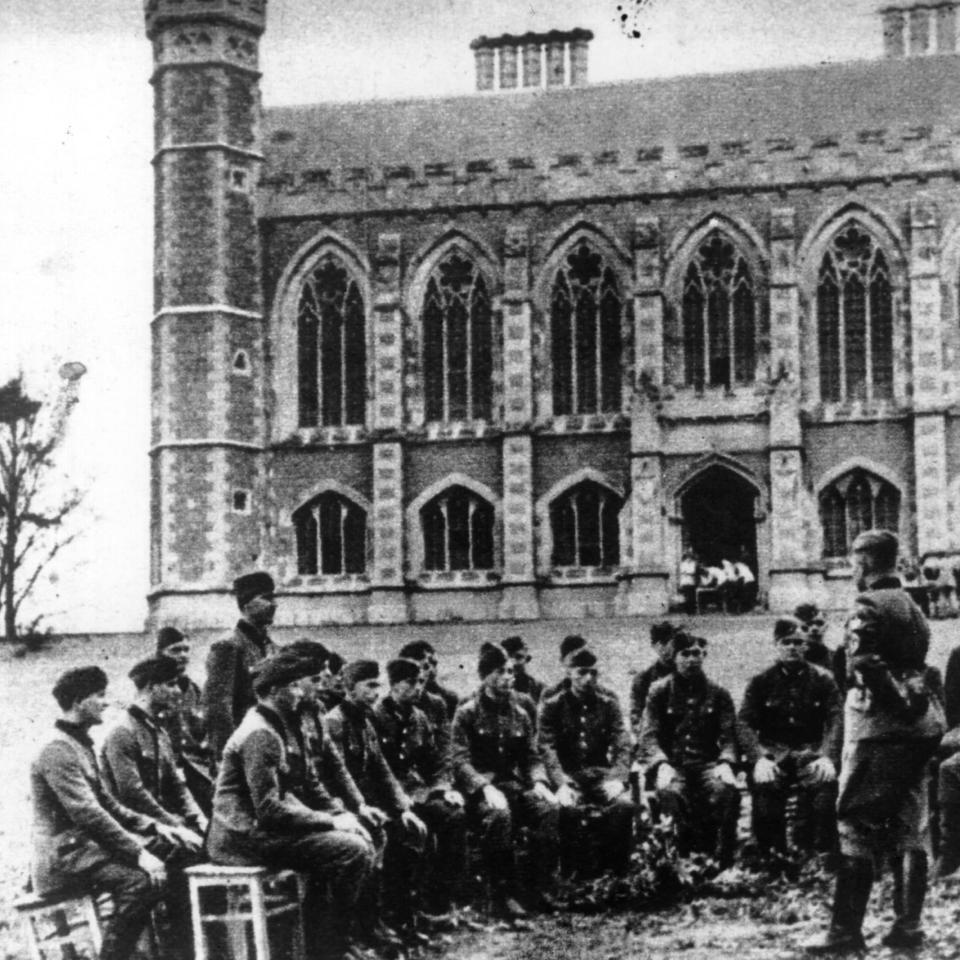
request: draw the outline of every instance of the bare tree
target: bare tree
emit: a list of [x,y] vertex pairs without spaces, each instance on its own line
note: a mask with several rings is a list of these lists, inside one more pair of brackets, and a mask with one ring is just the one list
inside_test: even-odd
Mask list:
[[0,387],[0,606],[3,610],[4,639],[11,643],[17,639],[19,614],[23,603],[59,552],[75,539],[76,534],[65,531],[64,520],[80,504],[83,494],[77,489],[63,490],[56,482],[55,454],[63,439],[70,412],[77,399],[78,382],[86,370],[81,363],[68,363],[59,368],[63,383],[56,399],[46,400],[35,399],[25,392],[22,373]]

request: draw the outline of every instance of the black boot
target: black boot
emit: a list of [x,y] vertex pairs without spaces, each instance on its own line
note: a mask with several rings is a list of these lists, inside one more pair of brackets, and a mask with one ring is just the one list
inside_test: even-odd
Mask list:
[[861,929],[873,881],[873,869],[871,860],[843,856],[837,873],[830,927],[826,934],[806,944],[804,948],[807,955],[824,955],[858,951],[866,948]]
[[960,804],[941,801],[940,818],[940,833],[939,856],[937,867],[937,875],[942,878],[949,875],[960,869]]
[[921,926],[921,915],[927,887],[928,871],[927,855],[922,851],[910,851],[899,858],[895,865],[894,907],[895,911],[895,920],[891,929],[882,940],[884,946],[909,949],[919,947],[925,938]]

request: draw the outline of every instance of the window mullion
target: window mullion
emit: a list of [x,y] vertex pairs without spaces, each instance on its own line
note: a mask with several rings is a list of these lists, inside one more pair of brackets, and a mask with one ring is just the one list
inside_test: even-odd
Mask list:
[[322,528],[319,502],[311,511],[314,520],[316,535],[315,534],[316,567],[314,573],[319,575],[323,574]]
[[872,280],[865,284],[864,308],[865,316],[865,390],[867,401],[873,401],[872,331]]
[[340,533],[340,570],[341,574],[346,573],[346,529],[347,507],[342,501],[338,504],[340,512],[340,521],[339,525]]
[[473,570],[474,566],[473,522],[474,514],[477,506],[476,502],[472,498],[468,500],[467,534],[468,542],[468,569]]
[[467,419],[474,420],[473,397],[473,349],[472,345],[473,333],[472,312],[470,308],[472,301],[472,297],[468,296],[465,306],[466,376],[466,413]]
[[444,561],[443,570],[450,571],[450,531],[448,507],[448,501],[445,497],[440,503],[440,510],[443,521],[443,539]]
[[712,386],[710,344],[710,321],[709,298],[709,287],[704,283],[703,289],[702,315],[703,347],[703,382],[704,386]]
[[571,510],[573,521],[574,566],[581,566],[579,518],[578,500],[575,494],[571,499]]
[[602,392],[603,375],[602,364],[602,347],[603,337],[602,322],[603,318],[601,309],[602,297],[601,287],[597,287],[597,296],[594,301],[595,327],[594,353],[595,379],[595,395],[594,399],[597,411],[603,413]]
[[735,303],[737,288],[735,281],[728,293],[727,315],[728,337],[728,389],[732,389],[736,382],[736,374],[737,370],[736,357],[735,322]]
[[[341,309],[340,324],[340,357],[341,379],[339,403],[340,411],[340,423],[345,426],[348,422],[347,409],[348,375],[347,370],[347,341],[346,318],[345,313]],[[346,302],[345,298],[344,307]]]
[[838,275],[838,298],[837,309],[838,319],[838,369],[840,385],[839,395],[842,401],[847,401],[846,350],[847,346],[845,332],[845,283]]
[[569,322],[570,330],[571,374],[570,380],[571,402],[570,406],[572,414],[577,414],[581,412],[579,408],[579,370],[577,344],[577,299],[571,289],[571,306]]
[[449,383],[450,371],[449,348],[449,315],[448,310],[449,304],[445,304],[442,313],[441,327],[442,359],[441,381],[442,385],[442,412],[444,421],[450,421],[450,396]]

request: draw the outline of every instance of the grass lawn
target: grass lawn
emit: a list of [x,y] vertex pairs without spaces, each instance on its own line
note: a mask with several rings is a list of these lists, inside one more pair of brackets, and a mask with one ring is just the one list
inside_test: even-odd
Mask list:
[[[141,635],[73,636],[41,651],[17,659],[0,650],[0,675],[5,696],[0,705],[0,754],[3,758],[3,776],[0,782],[0,959],[26,955],[17,928],[10,929],[10,906],[26,875],[29,847],[28,771],[30,759],[56,719],[57,709],[50,692],[55,678],[67,667],[96,663],[107,671],[118,711],[134,692],[126,674],[134,662],[152,653],[152,640]],[[412,626],[368,626],[277,630],[276,639],[282,643],[304,636],[319,639],[348,658],[365,657],[386,661],[411,639],[427,638],[440,653],[442,681],[464,695],[476,687],[476,651],[483,640],[497,641],[514,632],[524,636],[533,654],[531,672],[548,683],[561,676],[557,655],[558,642],[568,633],[583,633],[600,653],[601,679],[625,699],[633,673],[651,661],[648,637],[649,619],[619,619],[522,623],[459,623]],[[523,935],[495,930],[458,939],[448,954],[462,960],[485,957],[524,958],[562,951],[569,957],[671,956],[718,956],[742,953],[769,958],[791,955],[791,936],[776,934],[776,922],[741,915],[735,906],[723,909],[706,905],[692,924],[688,905],[667,924],[663,914],[643,920],[562,917],[539,923],[533,932]],[[707,616],[688,619],[689,629],[711,640],[706,670],[739,700],[748,678],[771,660],[773,616],[757,614],[740,617]],[[949,650],[960,640],[960,620],[934,621],[930,663],[943,669]],[[195,634],[192,675],[201,682],[206,650],[218,633]],[[960,917],[953,894],[942,888],[934,896],[951,928]],[[960,948],[943,941],[932,955],[960,958]],[[831,646],[840,640],[840,617],[836,617],[827,638]],[[813,918],[823,919],[822,905],[813,904]]]

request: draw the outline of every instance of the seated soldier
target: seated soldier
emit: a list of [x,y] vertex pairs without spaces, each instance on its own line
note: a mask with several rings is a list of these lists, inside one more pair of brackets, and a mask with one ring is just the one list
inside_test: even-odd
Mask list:
[[714,855],[722,867],[731,866],[735,852],[739,797],[733,767],[737,759],[734,706],[729,693],[706,677],[703,667],[707,645],[706,639],[678,632],[674,637],[676,671],[672,675],[654,684],[647,699],[638,746],[638,759],[645,767],[648,782],[655,790],[661,812],[672,817],[678,832],[678,842],[682,854],[697,849]]
[[570,688],[541,705],[539,719],[539,743],[541,756],[561,807],[560,825],[563,838],[577,848],[574,858],[590,872],[589,858],[583,848],[594,839],[583,835],[588,822],[598,830],[597,868],[622,872],[629,866],[633,820],[636,812],[626,787],[630,749],[620,704],[614,695],[597,689],[597,656],[585,647],[568,660],[567,674]]
[[529,696],[535,704],[539,703],[544,689],[544,684],[537,680],[529,673],[527,668],[532,658],[524,641],[520,636],[510,636],[500,643],[514,665],[514,689],[519,693]]
[[[229,865],[261,864],[304,872],[309,878],[304,914],[307,944],[324,944],[328,957],[357,957],[353,942],[354,905],[374,863],[374,851],[366,831],[352,814],[323,811],[324,800],[303,754],[296,715],[301,679],[316,666],[310,661],[279,653],[254,665],[252,672],[257,705],[251,708],[224,748],[217,781],[207,846],[212,862]],[[328,892],[333,905],[326,905]]]
[[[375,661],[357,660],[342,668],[346,699],[326,716],[325,721],[331,738],[342,754],[352,778],[368,803],[373,805],[376,815],[370,825],[375,831],[382,828],[382,839],[385,843],[381,884],[370,889],[372,899],[367,908],[370,913],[379,912],[378,901],[388,906],[390,919],[406,934],[413,933],[414,903],[410,882],[417,870],[426,846],[427,827],[414,811],[413,802],[392,772],[382,752],[374,720],[373,709],[380,691],[379,666]],[[379,927],[374,938],[385,942],[392,939],[392,930]]]
[[322,713],[328,713],[344,701],[345,695],[342,672],[346,662],[342,656],[334,651],[330,651],[320,676],[320,683],[317,693],[317,702],[322,709]]
[[424,680],[419,663],[411,660],[395,659],[387,664],[389,690],[375,708],[376,724],[384,756],[401,785],[414,804],[413,809],[429,828],[429,839],[426,855],[423,859],[419,886],[424,898],[424,908],[427,914],[442,915],[450,910],[453,898],[460,884],[466,861],[466,829],[463,796],[452,787],[448,740],[438,740],[432,723],[416,705]]
[[548,785],[549,779],[537,753],[533,722],[512,688],[512,669],[502,648],[486,642],[481,649],[478,666],[481,688],[459,707],[454,718],[452,738],[452,761],[455,781],[467,800],[467,814],[479,831],[486,878],[491,887],[494,912],[507,919],[523,918],[525,911],[517,901],[517,882],[513,828],[524,826],[530,829],[531,890],[537,907],[548,910],[554,906],[551,894],[558,853],[558,806]]
[[441,751],[449,755],[450,743],[451,718],[448,712],[447,703],[439,694],[430,692],[426,688],[431,678],[436,659],[432,653],[433,647],[425,641],[414,641],[402,646],[397,658],[411,660],[418,663],[421,669],[421,682],[415,704],[427,717],[430,721]]
[[842,714],[839,692],[830,674],[806,662],[803,652],[807,641],[801,622],[792,616],[776,620],[774,634],[777,662],[749,680],[739,715],[741,744],[747,762],[752,765],[751,782],[753,833],[760,849],[787,852],[786,809],[791,792],[798,798],[793,842],[801,851],[833,852],[835,845],[836,766],[839,762],[842,743]]
[[426,676],[425,691],[440,698],[444,701],[447,711],[448,720],[452,720],[460,701],[459,696],[452,690],[440,684],[437,677],[438,671],[438,658],[434,648],[428,641],[418,641],[425,649],[426,654],[425,658],[413,658],[420,660],[424,665]]
[[[177,764],[169,738],[158,718],[179,699],[179,671],[176,663],[168,657],[157,657],[138,662],[128,674],[136,687],[136,697],[119,722],[106,735],[101,753],[101,770],[109,790],[121,804],[171,827],[177,842],[167,846],[160,854],[167,868],[170,888],[169,909],[171,917],[189,917],[189,895],[184,869],[202,861],[203,834],[208,823],[186,785],[183,774]],[[192,946],[190,924],[173,923],[171,933],[181,955],[187,956]]]
[[169,735],[173,751],[191,794],[205,816],[209,817],[213,794],[212,755],[206,740],[206,727],[201,688],[187,675],[191,649],[189,639],[178,629],[168,626],[160,629],[157,636],[156,654],[173,660],[178,670],[179,698],[159,715],[158,719]]
[[653,683],[670,675],[674,670],[673,635],[679,629],[670,621],[657,621],[650,626],[650,642],[656,656],[655,662],[635,675],[631,685],[630,721],[635,737],[639,735],[639,729],[649,691]]
[[588,646],[586,639],[580,635],[572,634],[564,637],[559,646],[559,658],[561,667],[564,671],[564,676],[554,684],[545,688],[541,695],[541,701],[545,701],[569,688],[569,681],[565,674],[568,658],[579,650]]
[[65,888],[76,888],[94,895],[110,893],[115,911],[103,927],[99,960],[129,960],[153,908],[164,892],[166,876],[163,862],[146,848],[151,837],[173,842],[173,833],[168,827],[115,801],[102,783],[89,730],[101,722],[107,703],[105,696],[108,678],[98,666],[70,669],[58,678],[52,692],[62,712],[53,735],[45,742],[32,762],[30,775],[33,812],[33,850],[31,876],[34,890],[42,896]]

